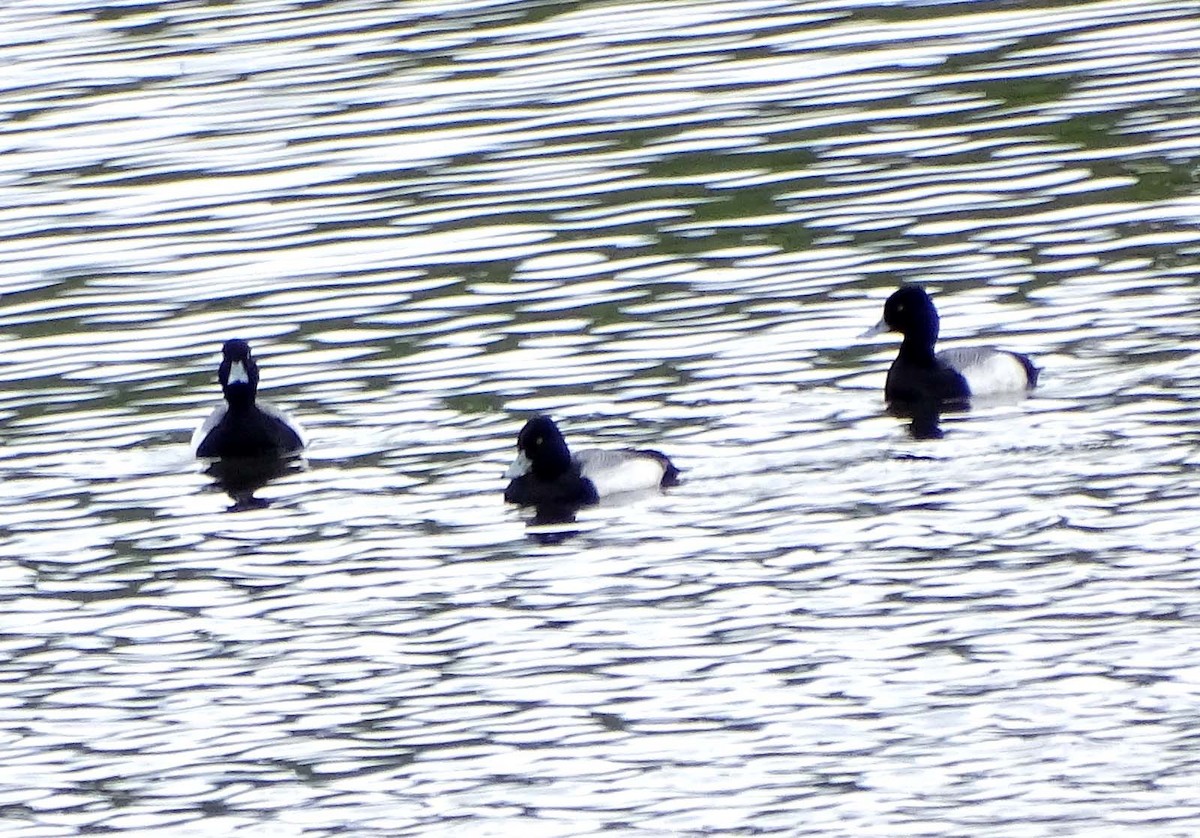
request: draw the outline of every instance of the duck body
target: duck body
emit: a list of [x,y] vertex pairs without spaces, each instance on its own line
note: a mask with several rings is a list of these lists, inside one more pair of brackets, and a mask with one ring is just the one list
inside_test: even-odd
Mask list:
[[305,445],[301,432],[286,414],[269,404],[261,403],[242,409],[222,405],[217,407],[192,438],[197,458],[266,458],[287,456],[302,451]]
[[296,422],[271,404],[257,402],[258,367],[251,355],[249,346],[244,340],[232,339],[223,344],[223,360],[217,372],[226,404],[217,407],[193,435],[192,445],[197,457],[214,459],[279,458],[300,452],[306,445],[304,433]]
[[536,416],[528,421],[518,436],[518,454],[505,476],[511,479],[504,493],[506,502],[535,506],[558,505],[590,505],[610,496],[671,486],[678,482],[679,472],[667,456],[657,451],[642,449],[610,450],[585,450],[572,455],[558,427],[548,416]]
[[885,397],[889,402],[916,403],[964,404],[977,397],[1021,394],[1035,388],[1040,370],[1023,354],[990,348],[955,348],[935,353],[940,323],[934,304],[923,288],[917,285],[904,285],[885,302],[883,318],[872,332],[897,331],[904,335],[899,351],[889,370],[885,386]]

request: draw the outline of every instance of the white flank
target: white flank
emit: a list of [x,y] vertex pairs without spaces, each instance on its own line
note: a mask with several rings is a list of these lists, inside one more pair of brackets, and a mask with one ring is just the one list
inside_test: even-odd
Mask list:
[[583,475],[592,481],[601,497],[630,492],[642,491],[660,486],[664,473],[664,465],[657,458],[625,451],[584,450],[577,455]]
[[308,448],[309,440],[307,433],[298,420],[270,402],[258,401],[257,406],[262,412],[274,417],[290,427],[296,433],[300,440],[302,447]]
[[1025,366],[1011,352],[988,349],[963,348],[946,350],[937,356],[960,372],[966,380],[972,396],[982,396],[1018,393],[1029,389],[1028,375]]
[[227,405],[222,403],[214,408],[213,410],[200,426],[196,428],[192,436],[190,444],[193,453],[196,451],[201,443],[208,434],[221,420],[225,415],[227,411]]

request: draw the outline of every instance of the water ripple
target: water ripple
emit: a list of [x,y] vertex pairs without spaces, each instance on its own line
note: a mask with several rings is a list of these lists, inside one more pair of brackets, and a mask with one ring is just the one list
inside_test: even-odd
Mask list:
[[[377,3],[82,7],[65,1],[2,10],[0,141],[0,325],[4,325],[0,444],[0,729],[10,776],[0,783],[0,809],[13,836],[174,831],[186,835],[693,835],[1098,834],[1125,828],[1162,836],[1194,833],[1192,719],[1198,693],[1192,415],[1200,387],[1192,350],[1197,309],[1194,60],[1200,34],[1192,8],[1164,0],[856,6],[753,0],[662,4]],[[1033,354],[1045,371],[1033,398],[942,417],[942,440],[918,440],[882,407],[881,386],[896,343],[859,339],[900,280],[928,282],[939,304],[945,345],[990,342]],[[661,447],[684,468],[684,483],[664,494],[582,510],[574,523],[544,526],[501,503],[502,475],[525,417],[551,411],[575,445]],[[220,395],[214,376],[222,340],[235,334],[255,343],[266,397],[300,415],[315,440],[306,460],[258,490],[259,507],[237,506],[189,455],[187,438]]]

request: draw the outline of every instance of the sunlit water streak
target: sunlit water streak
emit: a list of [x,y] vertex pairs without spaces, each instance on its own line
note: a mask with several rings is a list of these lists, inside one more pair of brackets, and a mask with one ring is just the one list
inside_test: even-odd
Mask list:
[[[1197,830],[1194,713],[1200,692],[1195,454],[1197,251],[1195,56],[1200,28],[1193,4],[1177,2],[851,4],[808,2],[290,4],[265,0],[240,4],[12,5],[0,11],[0,327],[0,645],[3,833],[24,836],[108,832],[195,835],[931,835],[1192,834]],[[915,441],[880,401],[894,343],[859,339],[900,280],[929,282],[942,313],[945,345],[991,342],[1034,355],[1045,370],[1035,397],[943,417],[943,440]],[[664,495],[582,511],[571,526],[540,528],[499,501],[517,430],[533,411],[553,412],[574,444],[663,448],[684,468],[684,484]],[[315,439],[304,465],[259,490],[266,507],[238,513],[186,450],[190,432],[212,406],[220,341],[235,334],[254,342],[267,398],[299,414]]]

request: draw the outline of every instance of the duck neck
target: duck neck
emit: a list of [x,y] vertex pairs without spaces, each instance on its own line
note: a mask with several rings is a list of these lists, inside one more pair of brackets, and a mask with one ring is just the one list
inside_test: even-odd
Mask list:
[[242,384],[234,384],[223,387],[224,396],[230,411],[234,413],[242,413],[249,412],[254,406],[256,393],[255,388]]
[[927,336],[919,335],[906,335],[903,339],[899,352],[902,357],[912,363],[923,366],[935,366],[935,347],[936,333],[933,340],[929,340]]
[[904,331],[900,354],[914,364],[929,367],[935,366],[935,347],[939,334],[939,319],[936,312],[931,308],[914,319],[913,323]]

